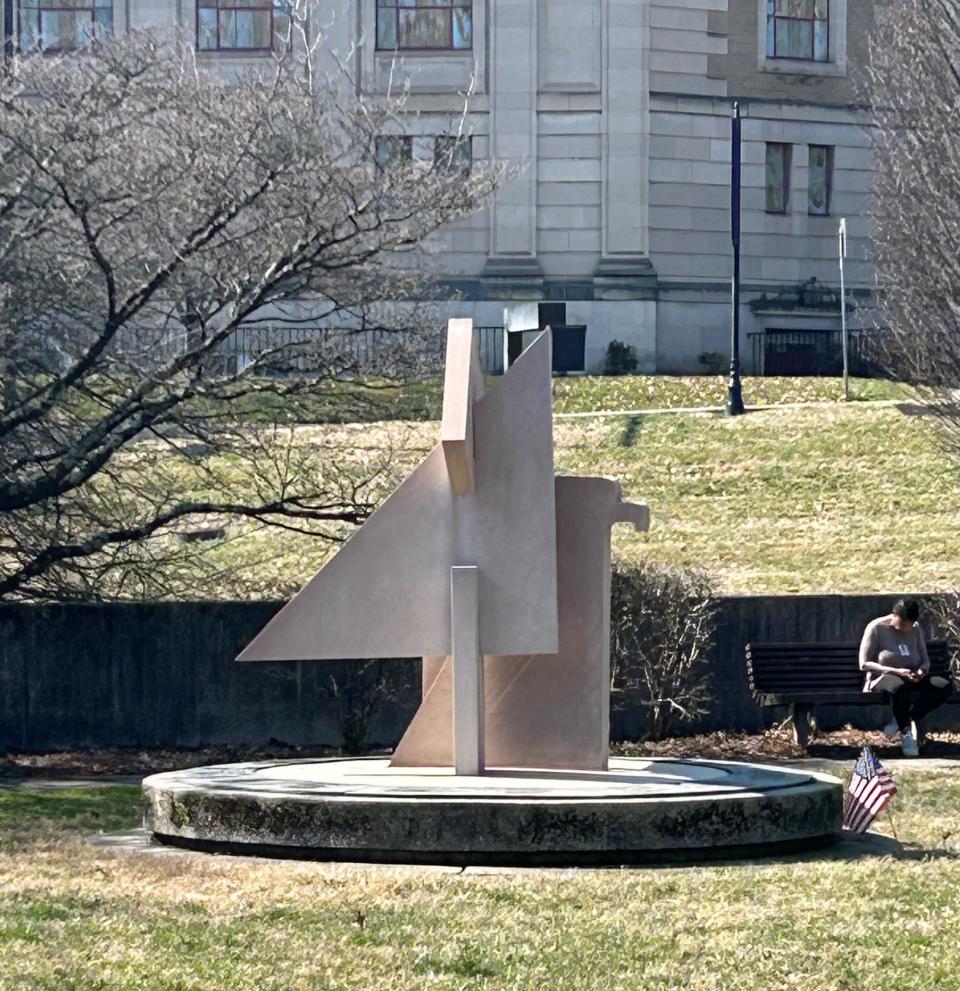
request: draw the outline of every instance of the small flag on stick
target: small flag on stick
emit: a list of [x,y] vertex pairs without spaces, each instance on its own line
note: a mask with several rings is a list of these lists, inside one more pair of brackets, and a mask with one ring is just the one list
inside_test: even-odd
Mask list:
[[883,766],[869,747],[865,746],[856,764],[849,788],[845,807],[843,824],[846,829],[857,832],[865,832],[876,818],[889,804],[897,792],[892,775]]

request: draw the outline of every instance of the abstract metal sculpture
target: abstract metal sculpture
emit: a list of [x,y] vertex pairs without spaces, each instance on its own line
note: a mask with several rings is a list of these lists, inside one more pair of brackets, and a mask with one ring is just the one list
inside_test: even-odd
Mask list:
[[393,755],[391,767],[454,767],[457,774],[477,775],[489,766],[605,770],[608,762],[609,678],[610,527],[619,520],[647,529],[648,508],[621,502],[619,484],[604,478],[555,477],[553,459],[550,332],[544,332],[519,358],[495,387],[485,394],[473,321],[451,320],[448,329],[441,441],[331,561],[282,609],[240,655],[239,661],[263,661],[423,656],[423,702]]

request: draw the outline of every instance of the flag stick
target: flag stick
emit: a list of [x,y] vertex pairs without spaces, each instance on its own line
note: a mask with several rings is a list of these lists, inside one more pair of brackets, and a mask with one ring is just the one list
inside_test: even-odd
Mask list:
[[844,401],[850,401],[849,378],[849,353],[845,298],[845,268],[844,264],[847,253],[847,239],[846,218],[841,218],[838,234],[838,254],[840,283],[841,344],[842,348]]
[[895,841],[899,842],[894,819],[892,812],[891,805],[888,805],[886,810],[890,821],[891,828]]

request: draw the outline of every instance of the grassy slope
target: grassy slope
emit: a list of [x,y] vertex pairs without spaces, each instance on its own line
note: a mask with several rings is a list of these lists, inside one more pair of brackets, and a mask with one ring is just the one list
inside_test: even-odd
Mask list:
[[[716,576],[721,591],[730,594],[934,590],[960,584],[960,479],[939,451],[934,427],[928,418],[908,416],[894,406],[833,403],[822,407],[766,409],[732,421],[717,415],[684,414],[559,420],[555,427],[557,469],[564,473],[609,475],[621,479],[626,497],[648,502],[653,511],[652,529],[646,537],[615,529],[615,556],[625,562],[645,557],[665,564],[702,567]],[[219,594],[234,596],[242,583],[248,595],[283,596],[294,592],[322,565],[330,546],[290,534],[248,531],[209,551],[229,570],[237,570],[244,582],[224,585]],[[722,400],[722,379],[557,379],[554,407],[571,413],[597,407],[692,406]],[[318,427],[311,443],[329,443],[339,458],[362,456],[361,447],[395,450],[397,479],[436,441],[436,423],[380,424]],[[839,382],[821,379],[746,380],[747,402],[817,400],[838,396]],[[856,396],[888,396],[897,389],[888,383],[855,383]]]
[[[555,413],[575,413],[602,410],[621,410],[724,406],[727,396],[727,376],[631,376],[613,377],[593,376],[555,379],[553,388]],[[789,403],[837,401],[842,397],[842,382],[838,378],[780,377],[760,378],[748,377],[743,379],[743,395],[746,406],[760,406]],[[903,386],[883,381],[853,379],[851,383],[851,398],[858,401],[901,398],[905,395]]]
[[615,555],[627,560],[643,556],[668,564],[702,567],[716,576],[728,594],[932,590],[960,582],[960,485],[954,468],[941,456],[930,422],[905,416],[894,407],[835,407],[766,411],[731,420],[722,417],[674,415],[626,420],[586,421],[583,425],[558,427],[558,465],[571,473],[609,474],[622,479],[625,495],[648,502],[654,513],[648,537],[632,535],[621,528],[615,534]]
[[0,990],[7,991],[267,991],[457,989],[692,989],[696,991],[768,991],[772,988],[848,991],[867,987],[883,991],[954,991],[960,982],[960,842],[955,813],[960,797],[960,770],[900,775],[896,825],[903,848],[890,844],[883,857],[868,843],[801,859],[672,869],[465,874],[210,858],[114,856],[85,845],[80,838],[100,816],[107,827],[133,823],[136,789],[123,787],[63,795],[0,791]]
[[[325,394],[299,398],[293,406],[266,396],[239,400],[233,411],[251,422],[289,422],[292,408],[301,422],[319,423],[396,420],[427,420],[439,418],[442,405],[442,383],[437,379],[399,387],[362,388],[350,385],[331,386]],[[723,405],[726,399],[727,381],[726,376],[661,376],[638,375],[617,377],[595,376],[575,376],[555,379],[553,384],[554,404],[557,413]],[[747,377],[743,381],[744,400],[749,406],[801,402],[834,401],[842,397],[842,385],[839,379],[778,377],[764,378]],[[902,386],[882,381],[853,379],[851,389],[852,398],[856,400],[899,398],[905,394]],[[499,379],[490,376],[487,386],[493,386]]]

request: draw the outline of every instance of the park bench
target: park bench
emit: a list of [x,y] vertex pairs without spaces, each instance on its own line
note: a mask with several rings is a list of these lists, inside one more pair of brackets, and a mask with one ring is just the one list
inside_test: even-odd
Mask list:
[[[857,705],[887,705],[890,699],[886,693],[863,693],[864,673],[858,669],[859,642],[835,643],[750,643],[745,647],[749,685],[755,700],[762,706],[789,705],[796,743],[805,747],[812,732],[816,731],[815,706],[828,704]],[[950,652],[946,641],[938,640],[927,643],[931,665],[931,675],[950,676]],[[956,693],[950,701],[960,701]]]

